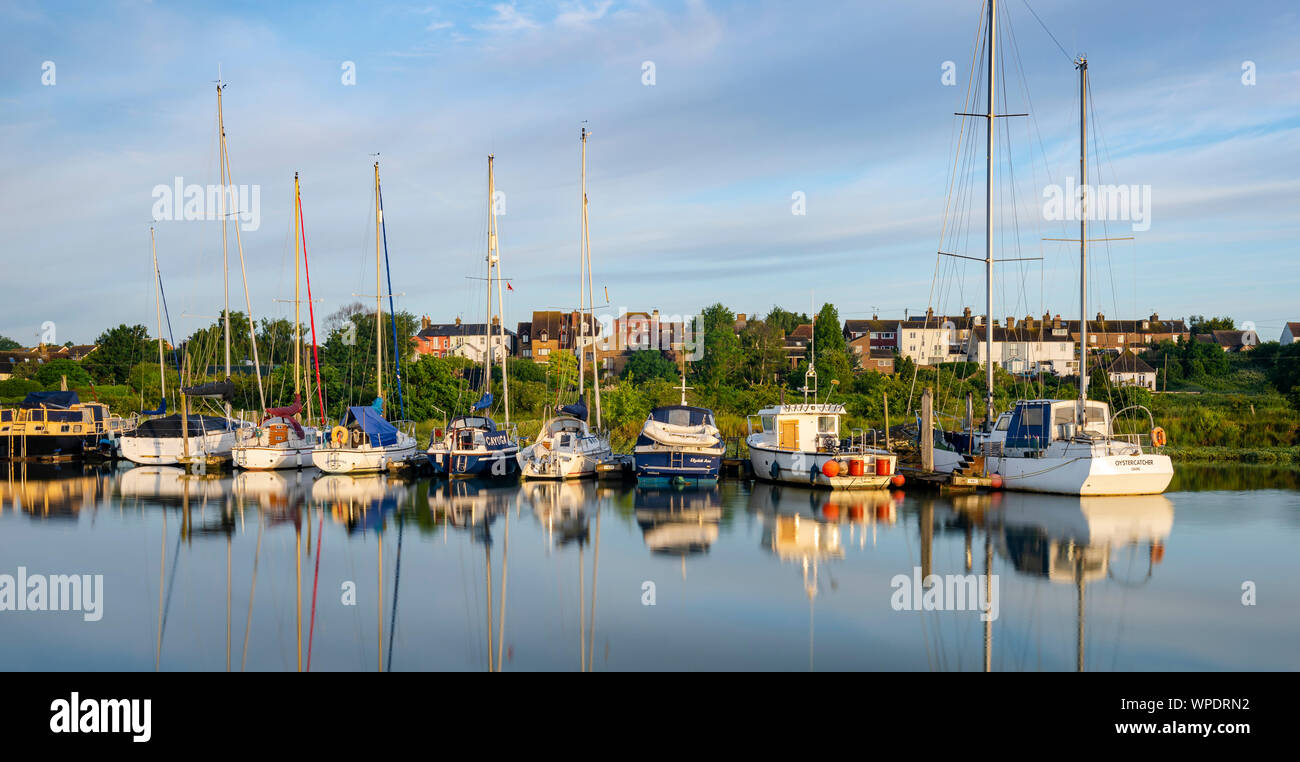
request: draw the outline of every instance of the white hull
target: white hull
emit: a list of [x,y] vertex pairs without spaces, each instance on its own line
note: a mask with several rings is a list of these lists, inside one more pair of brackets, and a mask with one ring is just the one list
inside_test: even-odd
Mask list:
[[522,475],[525,479],[575,479],[595,476],[597,465],[613,453],[607,443],[604,446],[585,450],[579,449],[554,450],[533,445],[520,451],[517,457]]
[[1005,487],[1014,490],[1086,496],[1152,495],[1161,493],[1168,487],[1173,475],[1172,462],[1168,456],[1148,453],[1136,455],[1098,455],[1076,458],[1057,457],[1033,458],[1005,457],[991,459],[990,471],[1001,475]]
[[336,447],[328,445],[313,450],[311,458],[313,464],[323,472],[331,474],[349,474],[384,472],[391,464],[404,462],[422,454],[413,438],[402,434],[396,444],[386,447],[373,447],[366,445],[357,448],[347,447]]
[[[145,465],[174,465],[179,463],[186,450],[185,437],[147,437],[123,436],[120,440],[121,455],[134,463]],[[223,431],[197,436],[188,437],[188,451],[191,456],[217,456],[230,454],[236,442],[237,431]]]
[[[882,453],[872,453],[852,455],[766,449],[754,442],[759,435],[754,435],[749,442],[750,460],[756,477],[766,481],[839,489],[883,489],[889,485],[896,467],[896,460],[894,456]],[[867,462],[866,474],[859,476],[850,476],[845,469],[834,477],[827,477],[822,469],[827,461],[847,458],[865,458]],[[890,462],[890,473],[881,475],[874,474],[874,463],[877,458],[887,458]]]
[[304,440],[293,444],[285,444],[277,446],[241,446],[233,448],[232,455],[235,466],[242,469],[253,470],[271,470],[310,467],[313,463],[314,442]]

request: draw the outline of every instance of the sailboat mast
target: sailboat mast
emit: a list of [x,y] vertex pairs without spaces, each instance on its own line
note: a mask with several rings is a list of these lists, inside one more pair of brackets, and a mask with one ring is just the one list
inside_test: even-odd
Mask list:
[[986,344],[986,427],[991,427],[995,418],[994,405],[993,308],[994,259],[993,252],[993,185],[992,181],[995,114],[995,99],[996,0],[988,0],[988,66],[986,152],[986,304],[985,324]]
[[483,385],[485,392],[491,393],[491,382],[490,375],[493,362],[492,331],[493,305],[492,280],[496,259],[496,220],[493,206],[494,188],[494,154],[489,154],[488,159],[489,176],[488,191],[489,203],[487,273],[487,322],[485,326],[486,344],[484,359],[484,376]]
[[[504,321],[504,303],[500,269],[499,243],[496,216],[493,202],[495,193],[494,186],[493,156],[489,154],[489,275],[488,286],[489,320],[486,330],[489,353],[492,351],[492,327],[491,322],[493,315],[491,308],[492,290],[492,278],[495,271],[497,288],[497,311],[499,315],[499,333],[502,348],[501,365],[503,377],[502,384],[504,416],[504,423],[508,428],[509,422],[508,371]],[[491,354],[485,366],[490,389]]]
[[[227,233],[226,196],[228,189],[225,163],[219,158],[219,172],[222,188],[220,195],[220,207],[223,255],[224,331],[224,349],[225,376],[228,381],[231,376],[231,350],[229,300],[229,270]],[[222,94],[223,86],[219,81],[217,88],[219,131],[219,154],[224,155],[225,143],[224,122],[222,104]],[[224,406],[225,414],[228,419],[231,412],[231,403],[227,400]]]
[[166,393],[165,381],[166,369],[164,361],[164,353],[162,333],[161,304],[161,283],[156,250],[155,229],[152,225],[150,229],[151,239],[151,250],[155,275],[156,310],[157,314],[158,345],[160,374],[160,383],[161,397],[165,407]]
[[1087,229],[1088,207],[1087,152],[1086,127],[1087,97],[1087,59],[1081,55],[1076,63],[1080,73],[1080,270],[1081,277],[1080,286],[1080,347],[1079,370],[1080,376],[1079,395],[1079,426],[1086,424],[1085,412],[1088,384],[1088,376],[1086,355],[1088,343],[1087,319],[1088,315],[1087,298]]
[[383,222],[379,199],[379,190],[380,186],[378,160],[374,164],[376,209],[376,342],[377,364],[377,397],[382,400],[383,394],[382,307],[382,298],[383,292],[381,280],[382,266],[381,231]]
[[295,171],[295,212],[294,216],[295,262],[294,326],[294,393],[296,398],[300,396],[301,366],[300,295],[300,220],[298,212],[299,186],[299,174]]
[[583,247],[587,281],[587,318],[583,325],[583,336],[590,327],[592,334],[592,356],[593,392],[595,400],[596,422],[597,429],[601,429],[601,405],[599,385],[599,365],[596,354],[596,343],[594,319],[594,289],[592,275],[589,228],[588,205],[585,178],[585,161],[586,139],[592,133],[583,126],[582,131],[582,209]]
[[586,303],[586,271],[587,254],[586,247],[586,197],[585,174],[585,156],[587,131],[584,126],[581,131],[581,171],[580,194],[581,210],[580,266],[579,277],[580,292],[578,304],[578,315],[579,319],[577,344],[579,365],[579,379],[578,388],[580,397],[585,383],[585,348],[584,344],[586,333],[585,311]]

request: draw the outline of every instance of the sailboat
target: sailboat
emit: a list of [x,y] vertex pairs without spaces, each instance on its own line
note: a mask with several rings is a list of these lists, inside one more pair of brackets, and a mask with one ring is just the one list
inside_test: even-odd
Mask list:
[[[391,465],[404,463],[416,456],[418,445],[413,433],[413,422],[401,420],[395,425],[384,418],[383,375],[384,360],[383,343],[383,316],[382,301],[384,294],[382,283],[384,252],[381,242],[385,236],[378,160],[374,165],[374,177],[376,204],[376,327],[377,396],[372,406],[350,406],[325,440],[312,451],[312,461],[317,468],[332,474],[349,474],[384,471]],[[398,396],[401,400],[400,352],[394,315],[393,334]]]
[[[227,402],[227,416],[189,415],[187,410],[167,415],[166,377],[167,371],[164,355],[162,324],[162,285],[156,250],[155,232],[151,226],[151,250],[154,267],[161,397],[159,407],[141,414],[159,416],[143,422],[132,431],[121,435],[119,442],[121,456],[139,465],[173,465],[181,463],[192,453],[229,453],[243,424],[230,418]],[[218,397],[226,397],[234,391],[229,381],[229,309],[225,312],[226,366],[227,381],[207,385],[207,391],[214,391]],[[225,218],[224,210],[225,192],[222,197],[223,243]],[[218,86],[218,110],[220,115],[221,86]],[[222,152],[224,156],[224,131],[222,127]],[[223,162],[221,174],[225,179],[225,166]],[[187,403],[182,394],[182,406]]]
[[[982,429],[947,433],[946,438],[951,448],[934,450],[935,470],[948,473],[971,466],[981,456],[985,474],[996,474],[1006,489],[1077,495],[1155,495],[1164,491],[1174,476],[1170,457],[1156,452],[1166,438],[1145,406],[1132,406],[1112,414],[1107,402],[1088,400],[1087,245],[1087,82],[1088,63],[1085,57],[1074,59],[1080,82],[1080,187],[1084,189],[1080,216],[1080,291],[1079,394],[1076,400],[1031,399],[1017,401],[1012,410],[999,416],[994,410],[992,305],[993,271],[993,120],[999,116],[995,111],[996,0],[988,0],[987,114],[974,115],[987,118],[986,193],[986,313],[984,321],[986,386],[986,418]],[[1144,449],[1141,435],[1116,435],[1113,420],[1129,410],[1143,411],[1152,426]]]
[[[311,464],[312,453],[320,440],[318,428],[301,424],[298,417],[303,409],[302,385],[303,377],[301,324],[300,320],[299,255],[301,250],[304,267],[306,263],[305,229],[302,223],[302,212],[299,177],[295,172],[294,189],[295,227],[294,360],[294,397],[291,405],[266,409],[266,414],[257,428],[243,432],[239,444],[232,449],[232,456],[236,467],[252,470],[299,468]],[[315,346],[313,321],[313,348]]]
[[[470,413],[453,418],[445,431],[434,430],[426,456],[436,474],[457,477],[515,477],[518,473],[518,440],[510,434],[507,359],[496,217],[494,205],[494,155],[488,155],[488,256],[486,345],[482,376],[483,395],[473,406]],[[501,350],[502,389],[505,430],[498,429],[489,412],[494,400],[491,391],[491,379],[495,349],[491,335],[494,328],[499,331]],[[497,289],[497,311],[493,313],[493,282],[495,278]]]
[[[591,477],[596,474],[596,466],[612,455],[608,437],[592,430],[588,423],[589,409],[580,390],[577,403],[557,407],[558,415],[547,420],[542,426],[536,441],[531,445],[519,451],[517,458],[524,478],[561,479]],[[581,390],[585,380],[585,369],[588,346],[595,347],[594,336],[589,342],[588,335],[593,323],[594,303],[592,298],[591,267],[585,174],[586,143],[590,132],[583,126],[581,133],[582,152],[581,175],[581,217],[582,223],[579,308],[578,315],[580,325],[577,342],[579,361],[578,385]],[[601,426],[599,367],[593,350],[592,363],[593,393],[595,400],[596,428]]]

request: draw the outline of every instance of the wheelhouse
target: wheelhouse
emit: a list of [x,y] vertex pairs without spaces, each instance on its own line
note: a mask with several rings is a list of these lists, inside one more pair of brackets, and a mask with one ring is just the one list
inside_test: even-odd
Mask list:
[[[750,416],[748,422],[750,435],[762,431],[777,449],[784,450],[817,452],[836,448],[840,439],[840,419],[845,413],[844,407],[838,404],[818,403],[779,405],[761,410],[756,416]],[[754,426],[754,417],[759,420],[759,429]]]
[[[1075,401],[1047,400],[1027,400],[1018,402],[1005,423],[1006,438],[1005,443],[1007,447],[1037,449],[1053,441],[1069,441],[1079,436],[1094,437],[1111,437],[1111,424],[1109,406],[1104,402],[1088,400],[1084,404],[1084,416],[1081,424],[1078,413],[1079,403]],[[1003,430],[1003,423],[1000,419],[998,429]]]
[[713,411],[705,408],[681,405],[656,407],[650,412],[649,419],[662,423],[675,426],[688,427],[707,425],[715,426]]

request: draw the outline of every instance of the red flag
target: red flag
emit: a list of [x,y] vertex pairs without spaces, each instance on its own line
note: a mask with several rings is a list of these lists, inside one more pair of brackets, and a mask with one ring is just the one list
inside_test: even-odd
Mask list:
[[513,287],[510,282],[507,282],[506,286],[508,291],[513,291]]

